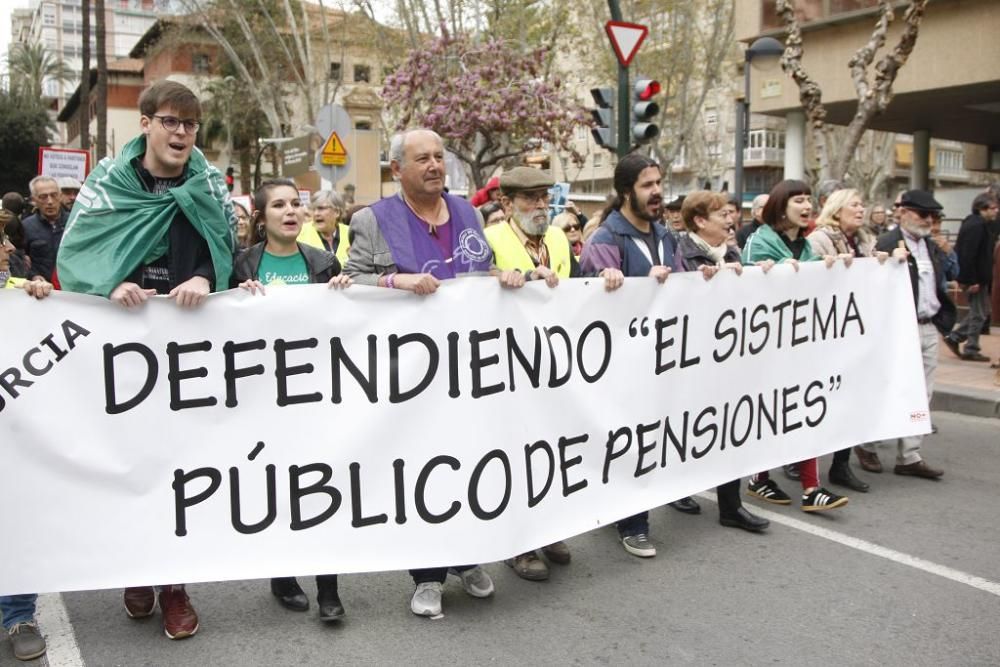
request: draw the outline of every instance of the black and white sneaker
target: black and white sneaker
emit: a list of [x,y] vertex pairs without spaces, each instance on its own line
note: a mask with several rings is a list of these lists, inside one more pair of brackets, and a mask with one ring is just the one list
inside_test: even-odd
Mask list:
[[806,512],[811,512],[824,511],[841,507],[848,503],[848,497],[838,495],[821,487],[820,487],[807,494],[803,494],[801,509]]
[[752,477],[748,484],[747,494],[761,499],[774,504],[785,505],[789,505],[791,501],[790,497],[778,487],[772,479],[755,481]]

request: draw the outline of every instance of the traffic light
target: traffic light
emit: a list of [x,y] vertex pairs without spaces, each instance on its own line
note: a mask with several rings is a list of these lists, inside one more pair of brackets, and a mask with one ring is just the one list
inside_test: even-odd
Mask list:
[[589,90],[598,108],[591,109],[591,113],[595,126],[592,130],[592,135],[596,143],[602,147],[615,152],[616,148],[614,102],[615,90],[609,87],[600,87]]
[[651,99],[660,93],[661,87],[659,81],[648,79],[639,79],[635,82],[632,111],[632,137],[636,142],[641,144],[655,139],[659,134],[659,127],[651,121],[659,114],[660,106]]

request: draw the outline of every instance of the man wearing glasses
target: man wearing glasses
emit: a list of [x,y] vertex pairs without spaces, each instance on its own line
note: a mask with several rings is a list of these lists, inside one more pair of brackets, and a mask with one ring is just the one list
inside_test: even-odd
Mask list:
[[[164,294],[182,308],[197,308],[213,290],[227,288],[232,267],[234,213],[222,173],[208,163],[195,143],[201,115],[200,103],[192,91],[175,81],[158,81],[139,96],[141,135],[126,144],[117,157],[103,159],[84,183],[67,225],[58,261],[58,275],[64,290],[104,296],[127,309],[140,308],[151,296]],[[146,586],[126,588],[123,603],[129,618],[141,618],[153,615],[158,603],[165,633],[172,640],[195,635],[200,623],[182,584],[158,587]]]
[[25,218],[22,223],[25,239],[26,255],[31,258],[31,278],[41,278],[52,282],[57,255],[68,218],[68,213],[61,205],[61,194],[58,182],[54,178],[47,176],[37,176],[28,183],[32,201],[37,210],[34,214]]
[[[931,237],[934,215],[943,209],[928,191],[910,190],[900,194],[896,211],[899,227],[879,237],[876,250],[892,253],[896,248],[905,247],[914,297],[928,401],[931,397],[938,356],[938,333],[946,335],[955,323],[956,310],[947,293],[946,281],[954,279],[955,275],[946,275],[947,256]],[[895,474],[934,479],[943,476],[943,470],[933,468],[924,461],[919,451],[923,436],[909,436],[898,439]],[[876,442],[854,448],[862,468],[870,472],[880,473],[883,469],[876,450]]]

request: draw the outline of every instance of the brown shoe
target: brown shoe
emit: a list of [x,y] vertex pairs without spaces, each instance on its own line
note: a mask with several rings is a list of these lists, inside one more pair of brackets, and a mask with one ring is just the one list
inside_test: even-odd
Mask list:
[[154,611],[156,602],[156,593],[154,588],[150,586],[144,587],[132,587],[124,589],[123,600],[126,612],[129,617],[135,619],[139,619],[148,617],[152,615]]
[[930,479],[935,479],[943,476],[943,470],[931,468],[925,461],[921,460],[914,463],[903,465],[896,465],[893,472],[898,475],[915,476]]
[[571,559],[571,555],[567,545],[562,541],[558,541],[554,543],[543,547],[542,551],[545,556],[554,563],[564,565],[569,563]]
[[859,461],[860,466],[866,471],[874,473],[882,473],[883,468],[877,453],[870,452],[859,446],[855,446],[853,449]]
[[163,626],[166,636],[171,639],[180,639],[192,636],[199,630],[199,623],[197,615],[190,602],[183,585],[164,586],[159,595],[159,603],[163,618]]
[[513,569],[516,574],[522,578],[533,581],[542,581],[547,579],[549,575],[548,567],[544,561],[538,557],[534,550],[519,555],[504,562]]

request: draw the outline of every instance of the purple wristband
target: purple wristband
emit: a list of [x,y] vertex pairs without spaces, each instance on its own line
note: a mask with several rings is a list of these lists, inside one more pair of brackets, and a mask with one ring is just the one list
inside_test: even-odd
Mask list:
[[387,274],[385,282],[385,287],[390,289],[394,289],[394,274]]

